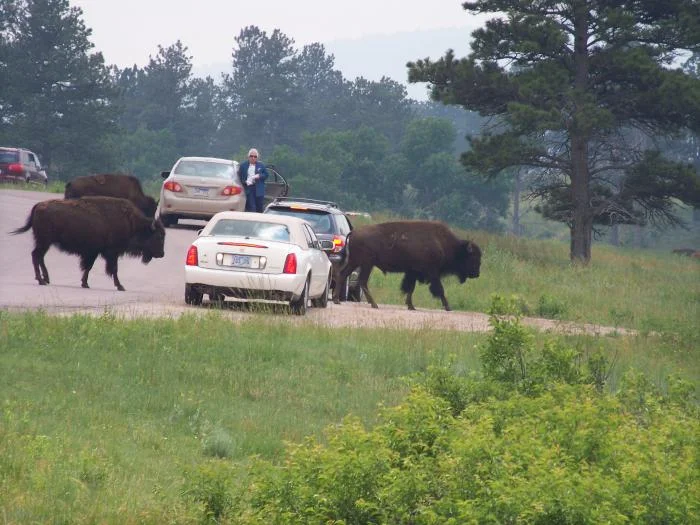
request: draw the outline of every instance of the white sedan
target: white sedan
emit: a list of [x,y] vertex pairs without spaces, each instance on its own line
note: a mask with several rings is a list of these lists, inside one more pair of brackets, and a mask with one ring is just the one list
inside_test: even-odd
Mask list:
[[331,264],[309,224],[302,219],[281,215],[226,211],[213,216],[188,250],[185,268],[185,300],[187,304],[200,305],[205,293],[211,302],[222,302],[226,297],[238,301],[249,301],[289,305],[295,314],[305,315],[309,300],[313,306],[326,308],[331,276]]

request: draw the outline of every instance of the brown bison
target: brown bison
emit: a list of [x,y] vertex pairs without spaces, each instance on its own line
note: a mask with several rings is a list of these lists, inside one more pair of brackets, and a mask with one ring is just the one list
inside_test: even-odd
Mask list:
[[76,177],[65,185],[64,198],[69,199],[75,199],[87,196],[103,196],[125,198],[132,202],[148,217],[154,217],[157,209],[157,201],[152,197],[144,194],[140,181],[135,176],[119,174],[99,174]]
[[118,258],[123,255],[140,256],[145,265],[153,258],[163,258],[165,230],[159,220],[147,217],[132,203],[126,199],[107,197],[86,197],[75,200],[51,200],[38,203],[34,206],[24,226],[11,232],[17,234],[33,229],[35,244],[32,257],[36,280],[43,286],[51,281],[43,257],[54,243],[62,251],[80,256],[82,275],[82,288],[88,288],[88,275],[99,254],[106,260],[106,273],[113,277],[114,284],[119,291],[125,290],[118,278]]
[[[405,273],[400,289],[407,295],[406,302],[409,310],[415,310],[412,300],[412,295],[417,281],[430,284],[429,289],[433,296],[440,298],[446,311],[450,310],[440,278],[445,275],[456,275],[463,284],[467,278],[478,278],[480,273],[481,251],[475,243],[457,238],[444,223],[428,221],[398,221],[365,226],[354,230],[348,237],[346,247],[346,259],[340,271],[339,283],[346,279],[355,268],[359,268],[359,283],[372,307],[378,308],[367,287],[370,274],[374,266],[385,272]],[[339,288],[335,288],[333,296],[334,303],[339,304]]]

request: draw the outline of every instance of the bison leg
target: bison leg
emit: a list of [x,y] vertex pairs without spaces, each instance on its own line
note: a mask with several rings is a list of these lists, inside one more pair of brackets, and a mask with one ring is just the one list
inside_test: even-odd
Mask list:
[[406,294],[406,304],[409,310],[416,310],[412,302],[412,295],[415,289],[417,277],[416,275],[408,271],[404,276],[401,284],[401,288],[402,292]]
[[32,259],[33,265],[35,272],[35,277],[40,285],[44,285],[49,284],[49,279],[48,272],[45,265],[44,261],[44,257],[47,251],[47,249],[36,247],[32,252]]
[[113,255],[108,257],[105,256],[106,264],[106,273],[113,277],[113,281],[116,288],[120,291],[125,291],[125,289],[120,282],[118,278],[118,257]]
[[378,308],[378,307],[372,296],[369,291],[368,286],[368,282],[373,266],[361,266],[358,279],[359,284],[364,292],[367,299],[373,308]]
[[88,275],[93,266],[95,261],[97,257],[97,254],[94,254],[82,254],[81,257],[80,266],[83,271],[81,282],[81,286],[84,288],[89,288],[88,281]]
[[432,295],[441,299],[443,306],[446,311],[451,311],[451,309],[446,298],[444,294],[444,289],[439,278],[431,279],[429,289]]

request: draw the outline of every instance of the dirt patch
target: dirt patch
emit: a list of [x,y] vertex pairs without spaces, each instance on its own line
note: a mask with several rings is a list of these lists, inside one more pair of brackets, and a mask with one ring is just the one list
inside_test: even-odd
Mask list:
[[[330,303],[326,309],[310,308],[306,316],[299,317],[277,313],[266,313],[271,319],[302,324],[309,323],[329,327],[388,328],[407,330],[450,330],[470,332],[485,332],[491,329],[488,315],[476,312],[450,311],[419,309],[411,312],[404,307],[389,305],[380,305],[379,309],[373,309],[365,303],[342,303],[338,305]],[[205,305],[196,307],[166,302],[134,302],[130,303],[87,308],[83,307],[68,308],[58,307],[43,310],[49,313],[60,315],[69,315],[78,314],[99,316],[105,314],[128,318],[146,317],[155,318],[177,318],[183,315],[204,315],[214,312],[237,322],[256,316],[245,307],[227,304],[221,308],[210,308]],[[523,324],[541,331],[556,333],[596,335],[636,335],[635,331],[621,328],[589,324],[580,324],[540,318],[525,317],[521,319]]]

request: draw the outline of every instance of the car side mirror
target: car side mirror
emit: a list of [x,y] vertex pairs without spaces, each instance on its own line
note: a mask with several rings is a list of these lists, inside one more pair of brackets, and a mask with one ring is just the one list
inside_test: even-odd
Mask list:
[[321,240],[320,243],[320,248],[324,251],[332,251],[334,247],[334,245],[332,241],[328,240]]
[[170,174],[170,171],[162,171],[161,173],[161,177],[164,179],[168,178]]

